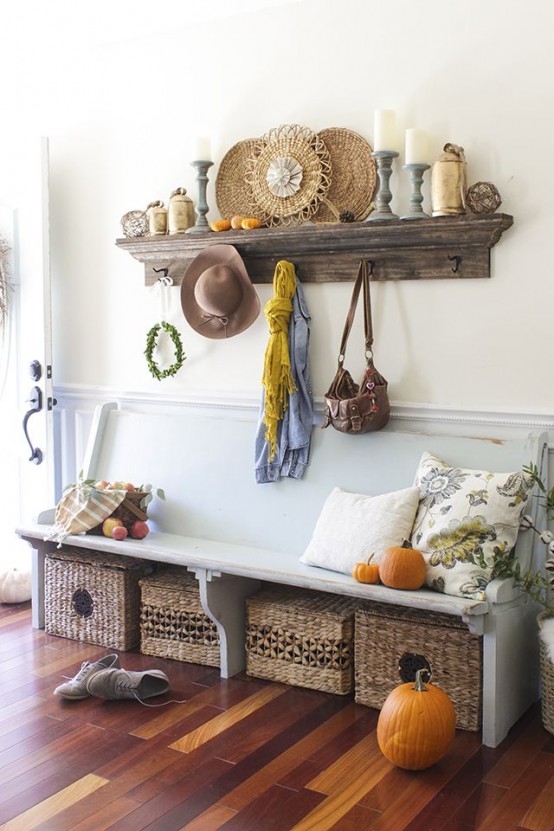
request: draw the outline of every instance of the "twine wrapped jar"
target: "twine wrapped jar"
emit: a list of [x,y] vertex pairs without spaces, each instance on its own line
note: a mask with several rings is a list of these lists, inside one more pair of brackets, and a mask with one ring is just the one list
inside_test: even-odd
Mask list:
[[169,199],[168,220],[168,233],[172,235],[186,232],[187,229],[195,225],[195,212],[192,200],[187,196],[187,192],[185,188],[179,187],[172,192]]
[[147,210],[149,221],[149,235],[163,235],[167,234],[168,211],[163,202],[159,200],[149,203]]
[[444,145],[443,152],[437,161],[433,164],[431,174],[431,192],[432,216],[445,216],[465,214],[466,166],[463,147],[448,143]]

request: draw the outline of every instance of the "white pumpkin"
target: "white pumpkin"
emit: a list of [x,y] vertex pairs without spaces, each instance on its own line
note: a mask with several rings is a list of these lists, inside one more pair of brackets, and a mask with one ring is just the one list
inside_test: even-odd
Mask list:
[[26,601],[31,598],[31,574],[26,571],[22,571],[14,567],[5,571],[0,574],[0,603],[18,603]]

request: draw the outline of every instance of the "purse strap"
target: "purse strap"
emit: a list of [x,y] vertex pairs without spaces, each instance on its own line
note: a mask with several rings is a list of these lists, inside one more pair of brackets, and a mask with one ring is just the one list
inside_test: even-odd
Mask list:
[[372,357],[372,351],[373,337],[371,307],[370,288],[369,271],[367,261],[361,260],[356,280],[353,288],[350,306],[346,319],[339,352],[338,363],[341,368],[344,362],[346,347],[354,319],[361,288],[363,287],[364,309],[364,325],[366,360],[368,363]]

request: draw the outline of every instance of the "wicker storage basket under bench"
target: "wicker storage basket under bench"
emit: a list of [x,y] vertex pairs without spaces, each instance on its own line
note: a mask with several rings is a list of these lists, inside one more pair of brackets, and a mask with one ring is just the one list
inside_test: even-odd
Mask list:
[[429,666],[432,672],[432,680],[450,696],[456,711],[458,728],[475,731],[480,730],[482,710],[482,637],[471,634],[461,619],[455,616],[420,611],[398,606],[378,603],[363,604],[356,610],[355,623],[355,700],[359,703],[380,709],[391,690],[404,681],[413,681],[417,668]]
[[266,679],[343,695],[353,691],[354,627],[354,613],[359,601],[321,592],[277,586],[262,589],[246,599],[246,670],[249,675]]
[[198,583],[194,575],[179,567],[159,569],[154,575],[141,579],[140,650],[144,654],[215,667],[220,666],[220,648],[219,637],[215,623],[205,613],[200,603]]
[[541,698],[542,719],[544,728],[554,736],[554,663],[551,659],[549,652],[549,647],[545,637],[540,632],[546,621],[551,615],[547,612],[543,612],[538,615],[541,680],[542,693]]
[[152,571],[152,564],[143,560],[85,549],[66,546],[48,554],[45,563],[45,631],[49,634],[100,645],[122,651],[130,650],[138,644],[140,636],[139,625],[140,598],[139,579]]

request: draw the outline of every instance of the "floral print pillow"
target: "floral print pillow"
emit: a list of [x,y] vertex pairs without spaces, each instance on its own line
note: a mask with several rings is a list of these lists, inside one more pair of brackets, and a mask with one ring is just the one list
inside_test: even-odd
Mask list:
[[423,552],[427,564],[426,583],[430,588],[448,594],[477,599],[486,599],[486,585],[490,582],[494,551],[509,552],[515,544],[519,528],[519,523],[533,483],[531,478],[521,472],[509,473],[496,473],[452,467],[428,452],[423,452],[417,471],[415,483],[419,490],[419,506],[412,533],[411,544]]

